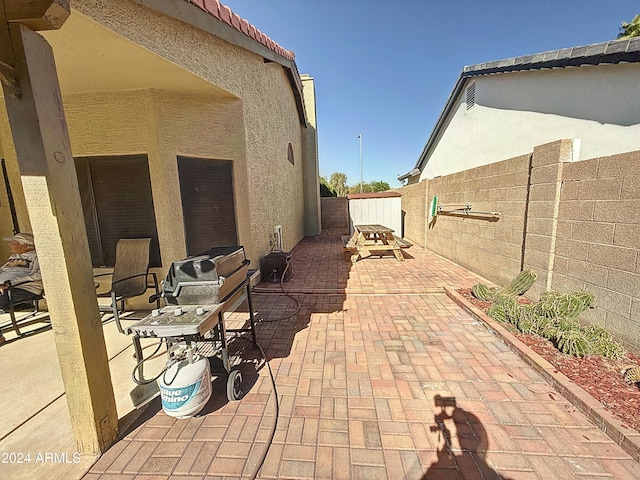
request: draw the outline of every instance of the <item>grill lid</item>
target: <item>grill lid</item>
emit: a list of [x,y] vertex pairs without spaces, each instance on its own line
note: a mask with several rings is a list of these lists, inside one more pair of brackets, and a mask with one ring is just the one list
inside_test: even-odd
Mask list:
[[214,247],[199,255],[172,263],[166,277],[162,283],[162,291],[161,296],[171,303],[190,304],[207,304],[216,303],[222,299],[221,292],[225,295],[235,289],[246,277],[246,273],[249,264],[242,246],[235,246],[231,247]]

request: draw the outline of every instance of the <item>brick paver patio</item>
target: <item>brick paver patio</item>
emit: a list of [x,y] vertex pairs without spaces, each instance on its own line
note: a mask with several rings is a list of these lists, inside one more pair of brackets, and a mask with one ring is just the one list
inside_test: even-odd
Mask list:
[[[300,304],[299,312],[284,320],[296,303],[281,292],[279,284],[259,284],[254,295],[259,344],[266,350],[276,381],[280,409],[274,439],[257,478],[268,479],[536,479],[640,479],[640,465],[591,423],[499,339],[444,294],[443,286],[468,287],[478,280],[472,273],[417,246],[407,250],[404,263],[392,257],[364,259],[352,265],[342,250],[338,232],[304,239],[293,251],[293,278],[283,286]],[[267,369],[247,339],[237,338],[231,344],[240,365],[248,394],[240,401],[227,403],[224,382],[214,381],[214,395],[201,416],[179,421],[164,414],[156,399],[133,429],[100,458],[84,478],[88,480],[163,479],[230,479],[251,478],[266,449],[275,419],[275,399]],[[242,322],[243,316],[234,314],[231,321]]]

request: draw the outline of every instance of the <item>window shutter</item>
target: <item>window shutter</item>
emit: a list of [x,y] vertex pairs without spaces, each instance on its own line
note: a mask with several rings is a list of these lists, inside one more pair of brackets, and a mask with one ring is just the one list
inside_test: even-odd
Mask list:
[[231,246],[238,245],[234,201],[232,161],[178,157],[178,167],[187,251],[187,255],[195,255],[217,246]]

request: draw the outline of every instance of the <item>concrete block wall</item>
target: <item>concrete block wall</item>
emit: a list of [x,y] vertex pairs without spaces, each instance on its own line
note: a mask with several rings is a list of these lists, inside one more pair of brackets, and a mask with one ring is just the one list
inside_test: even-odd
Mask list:
[[563,166],[571,159],[572,142],[567,139],[536,147],[531,158],[531,167],[528,190],[527,209],[525,213],[526,226],[523,247],[524,258],[523,269],[531,269],[537,273],[536,283],[527,295],[533,298],[538,298],[539,294],[551,288],[554,272],[556,257],[556,249]]
[[436,252],[498,284],[507,283],[520,271],[529,167],[529,155],[516,158],[429,180],[426,202],[428,206],[434,194],[438,196],[438,202],[443,210],[462,208],[469,202],[473,211],[501,213],[499,217],[451,215],[439,214],[436,219],[427,229],[426,247]]
[[[567,139],[535,147],[532,154],[429,180],[423,191],[419,184],[401,188],[406,231],[417,237],[410,239],[418,243],[419,232],[424,223],[411,224],[423,209],[426,218],[431,199],[436,194],[443,209],[461,208],[468,202],[474,211],[496,211],[502,213],[496,222],[481,217],[439,214],[435,222],[427,226],[425,246],[499,285],[504,285],[523,269],[533,269],[538,275],[536,283],[527,296],[536,301],[542,292],[551,289],[567,293],[584,288],[596,295],[597,307],[581,315],[581,321],[603,326],[630,350],[640,353],[640,151],[582,161],[572,162],[572,142]],[[426,195],[423,203],[418,198],[422,190]]]
[[345,234],[349,234],[349,223],[348,200],[346,197],[321,197],[321,225],[323,230],[328,229],[344,229]]
[[428,204],[426,192],[427,192],[428,181],[423,181],[416,184],[409,185],[395,190],[402,194],[401,200],[402,218],[404,238],[417,245],[424,247],[426,244],[426,221]]
[[640,151],[565,164],[563,168],[561,198],[559,208],[555,266],[553,274],[552,288],[561,291],[587,289],[596,295],[597,308],[584,313],[582,319],[602,326],[631,348],[640,349]]

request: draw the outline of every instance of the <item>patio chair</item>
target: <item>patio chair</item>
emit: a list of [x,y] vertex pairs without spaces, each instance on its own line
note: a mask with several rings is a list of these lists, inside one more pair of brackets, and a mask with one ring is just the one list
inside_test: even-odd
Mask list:
[[[120,320],[120,314],[124,312],[126,299],[142,295],[150,288],[154,288],[157,295],[158,291],[158,281],[155,273],[149,271],[150,238],[140,238],[136,239],[119,239],[116,246],[116,258],[113,272],[95,275],[94,279],[105,276],[111,276],[110,291],[96,294],[100,298],[110,298],[110,304],[99,305],[100,312],[112,313],[117,327],[120,333],[124,333]],[[158,308],[160,307],[158,298],[157,303]],[[98,283],[95,288],[100,288]]]
[[[12,327],[18,336],[22,335],[19,327],[24,327],[35,323],[44,322],[48,323],[48,317],[44,318],[34,318],[39,312],[39,301],[44,299],[44,291],[39,295],[28,298],[15,300],[12,295],[14,287],[9,287],[8,292],[7,290],[9,303],[6,312],[10,317],[11,324],[6,326],[0,330],[0,333],[7,328]],[[29,312],[18,317],[16,317],[16,307],[24,306],[25,305],[29,306]]]

